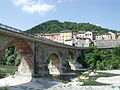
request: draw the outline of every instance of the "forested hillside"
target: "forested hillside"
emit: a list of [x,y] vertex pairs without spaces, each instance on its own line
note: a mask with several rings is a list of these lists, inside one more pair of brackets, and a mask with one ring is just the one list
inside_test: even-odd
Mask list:
[[[68,22],[60,22],[57,20],[51,20],[46,22],[45,22],[36,26],[31,28],[32,29],[27,30],[26,32],[31,34],[42,33],[57,33],[63,30],[70,30],[74,32],[83,31],[83,30],[86,31],[92,31],[97,34],[102,34],[108,32],[109,30],[110,29],[99,27],[101,26],[97,26],[93,24],[87,23],[82,23]],[[117,32],[115,30],[111,30],[109,31],[115,32]]]

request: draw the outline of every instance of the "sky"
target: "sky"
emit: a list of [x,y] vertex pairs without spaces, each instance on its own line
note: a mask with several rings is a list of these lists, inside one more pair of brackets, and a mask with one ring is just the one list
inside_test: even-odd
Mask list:
[[17,28],[22,30],[26,30],[30,28],[34,27],[34,26],[47,21],[50,20],[58,20],[62,22],[67,21],[81,23],[89,23],[97,25],[102,27],[120,31],[120,0],[0,0],[0,23],[1,23]]

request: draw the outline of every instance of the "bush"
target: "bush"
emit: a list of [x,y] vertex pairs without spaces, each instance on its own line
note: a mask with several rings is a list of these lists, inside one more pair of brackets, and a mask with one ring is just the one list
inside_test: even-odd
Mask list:
[[17,67],[9,66],[0,66],[0,78],[3,78],[9,75],[14,75],[17,70]]
[[95,47],[90,47],[88,48],[90,52],[89,53],[85,55],[85,60],[87,64],[88,68],[88,69],[93,70],[97,70],[95,69],[102,70],[106,70],[115,69],[119,69],[120,67],[120,46],[118,47],[113,48],[115,49],[109,50],[110,49],[102,51],[99,50],[94,48]]
[[4,86],[6,87],[0,87],[0,90],[10,90],[8,86]]

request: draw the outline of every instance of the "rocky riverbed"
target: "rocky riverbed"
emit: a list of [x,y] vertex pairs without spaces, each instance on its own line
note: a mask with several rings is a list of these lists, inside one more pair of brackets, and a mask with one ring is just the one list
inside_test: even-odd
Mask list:
[[[84,85],[84,83],[79,81],[78,80],[78,76],[77,78],[73,78],[70,82],[66,83],[64,83],[57,79],[49,78],[34,78],[30,77],[16,76],[11,76],[1,79],[0,80],[0,87],[9,86],[8,88],[11,90],[120,90],[120,78],[119,73],[120,75],[120,70],[113,70],[109,71],[100,71],[98,72],[111,73],[118,74],[118,76],[102,77],[97,78],[96,81],[99,82],[109,84],[111,85],[93,86],[95,85],[82,86],[80,85]],[[94,75],[94,73],[89,74],[92,75]]]

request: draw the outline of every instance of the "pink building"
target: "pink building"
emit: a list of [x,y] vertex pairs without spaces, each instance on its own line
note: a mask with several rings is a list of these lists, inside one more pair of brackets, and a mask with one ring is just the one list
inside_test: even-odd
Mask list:
[[35,34],[38,36],[46,38],[50,40],[56,41],[57,42],[61,42],[60,35],[60,33],[54,33],[50,34]]

